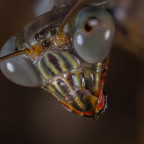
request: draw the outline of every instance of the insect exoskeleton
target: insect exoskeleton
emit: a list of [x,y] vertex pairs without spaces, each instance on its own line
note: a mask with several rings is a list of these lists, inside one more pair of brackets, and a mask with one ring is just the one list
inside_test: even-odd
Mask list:
[[[80,6],[76,2],[76,12],[72,11],[69,13],[69,8],[61,8],[47,13],[35,19],[26,26],[23,31],[10,39],[3,47],[1,51],[0,56],[4,56],[15,51],[16,53],[0,58],[1,62],[0,67],[2,71],[9,79],[18,84],[26,86],[40,86],[44,89],[53,94],[67,110],[71,111],[81,116],[89,117],[93,117],[98,115],[104,111],[106,107],[106,98],[103,93],[104,81],[108,66],[108,57],[113,40],[114,40],[115,28],[113,20],[110,14],[105,10],[96,5],[96,6]],[[90,4],[95,1],[91,0]],[[77,2],[85,1],[81,0]],[[85,4],[88,4],[87,0]]]

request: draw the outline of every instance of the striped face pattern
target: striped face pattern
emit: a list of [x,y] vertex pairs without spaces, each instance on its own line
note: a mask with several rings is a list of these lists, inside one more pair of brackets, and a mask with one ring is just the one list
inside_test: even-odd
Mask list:
[[96,114],[97,116],[105,110],[106,106],[106,98],[103,93],[104,78],[106,74],[107,66],[106,62],[96,64],[94,68],[88,68],[83,66],[79,59],[70,52],[66,52],[62,51],[63,52],[52,52],[44,54],[42,58],[38,61],[37,66],[43,80],[42,88],[43,88],[53,94],[64,107],[68,110],[77,114],[81,116],[90,117],[94,117]]

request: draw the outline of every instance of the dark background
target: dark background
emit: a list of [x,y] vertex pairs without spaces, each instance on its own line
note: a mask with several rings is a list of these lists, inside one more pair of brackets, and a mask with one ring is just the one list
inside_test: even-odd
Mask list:
[[[55,143],[64,144],[68,143],[71,144],[95,144],[144,144],[144,66],[143,59],[133,52],[132,52],[121,45],[117,44],[119,40],[119,36],[117,33],[115,44],[110,55],[110,63],[105,89],[108,95],[108,108],[103,116],[97,121],[89,120],[77,116],[65,110],[57,101],[53,96],[39,88],[28,88],[19,86],[14,84],[8,80],[0,73],[0,144],[57,144]],[[4,42],[16,32],[23,28],[33,16],[32,11],[32,6],[35,0],[27,0],[23,1],[15,0],[0,0],[0,48],[4,43]],[[129,42],[129,48],[133,44]],[[125,38],[128,38],[125,33]],[[142,50],[144,47],[141,47]],[[141,27],[139,27],[140,31]]]

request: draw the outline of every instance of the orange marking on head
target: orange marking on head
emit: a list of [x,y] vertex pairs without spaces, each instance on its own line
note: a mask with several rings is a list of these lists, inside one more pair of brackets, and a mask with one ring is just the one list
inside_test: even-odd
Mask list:
[[60,47],[64,46],[69,45],[69,41],[68,37],[64,34],[63,33],[61,34],[57,34],[54,39],[54,43],[56,47]]
[[37,59],[38,58],[42,55],[43,51],[42,46],[40,44],[37,44],[33,45],[33,46],[29,48],[29,52],[28,56],[33,59]]

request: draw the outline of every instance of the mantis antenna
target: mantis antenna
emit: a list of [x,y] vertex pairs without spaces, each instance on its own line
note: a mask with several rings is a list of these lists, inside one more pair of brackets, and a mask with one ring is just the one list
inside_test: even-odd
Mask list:
[[28,49],[24,49],[24,50],[16,52],[10,54],[0,58],[0,62],[4,61],[8,59],[16,56],[25,54],[28,55],[29,54],[29,50]]
[[76,2],[76,4],[74,6],[66,16],[61,25],[58,31],[58,34],[61,34],[63,31],[65,25],[69,20],[70,22],[70,20],[72,16],[76,11],[77,9],[78,11],[78,7],[84,2],[86,1],[84,0],[78,0],[78,2]]

